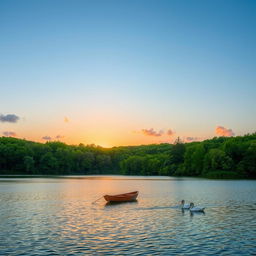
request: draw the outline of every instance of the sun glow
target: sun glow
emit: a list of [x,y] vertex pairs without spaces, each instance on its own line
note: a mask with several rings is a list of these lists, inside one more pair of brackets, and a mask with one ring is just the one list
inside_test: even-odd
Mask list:
[[99,147],[108,148],[112,148],[113,146],[107,143],[103,143],[105,142],[101,143],[97,143],[95,144],[101,146]]

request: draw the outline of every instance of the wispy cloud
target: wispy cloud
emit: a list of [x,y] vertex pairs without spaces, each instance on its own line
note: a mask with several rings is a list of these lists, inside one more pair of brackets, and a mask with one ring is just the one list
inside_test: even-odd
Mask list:
[[186,137],[185,140],[189,142],[191,142],[195,140],[195,138],[193,137]]
[[167,133],[165,133],[169,136],[172,136],[176,133],[172,130],[171,129],[167,130]]
[[62,139],[66,136],[58,135],[54,138],[58,139]]
[[198,137],[193,137],[187,136],[189,137],[185,137],[184,140],[185,142],[189,142],[202,141],[202,138]]
[[168,129],[165,133],[165,130],[160,130],[158,131],[153,128],[148,129],[134,130],[133,129],[132,133],[137,134],[142,134],[146,136],[159,137],[166,135],[168,136],[172,136],[176,133],[171,129]]
[[157,137],[162,136],[164,132],[161,130],[157,132],[158,131],[156,131],[152,128],[150,129],[142,129],[141,131],[144,135],[149,136],[153,136]]
[[4,131],[2,134],[7,137],[16,137],[16,133],[11,131]]
[[68,117],[64,117],[64,121],[65,123],[69,123],[70,121]]
[[17,115],[13,114],[8,114],[6,115],[0,114],[0,122],[4,122],[15,123],[20,119]]
[[160,144],[164,143],[165,144],[171,144],[171,141],[169,140],[159,140],[158,143]]
[[49,141],[53,140],[51,139],[53,138],[49,136],[45,136],[41,138],[44,140]]
[[230,137],[235,135],[235,133],[231,130],[233,129],[228,129],[222,126],[217,126],[215,130],[216,134],[220,136]]

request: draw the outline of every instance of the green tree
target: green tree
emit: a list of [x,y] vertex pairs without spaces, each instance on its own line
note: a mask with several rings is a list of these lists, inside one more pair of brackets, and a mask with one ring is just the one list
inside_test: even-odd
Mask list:
[[41,173],[44,174],[58,174],[58,164],[57,160],[53,155],[51,152],[48,152],[42,156],[40,160],[40,165],[39,165]]
[[225,152],[219,149],[211,149],[206,155],[204,161],[204,172],[206,173],[209,171],[216,171],[220,170],[227,171],[232,169],[233,163],[232,159],[228,156],[227,156]]
[[256,142],[253,142],[246,151],[243,160],[242,159],[238,165],[238,168],[237,168],[240,174],[244,175],[250,178],[256,178]]
[[35,169],[34,168],[35,161],[34,161],[33,157],[29,156],[25,156],[24,159],[24,163],[27,175],[28,174],[33,174]]
[[178,137],[173,146],[171,150],[171,163],[174,164],[178,164],[183,163],[184,159],[185,147],[184,143],[181,141],[179,137]]
[[102,154],[98,154],[96,157],[96,163],[95,168],[96,168],[95,170],[99,173],[107,173],[111,168],[111,160],[110,156]]

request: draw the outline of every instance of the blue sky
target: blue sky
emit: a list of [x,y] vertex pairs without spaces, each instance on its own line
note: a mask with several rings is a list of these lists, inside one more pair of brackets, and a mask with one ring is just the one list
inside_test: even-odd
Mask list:
[[[218,125],[231,130],[237,135],[255,131],[256,123],[256,30],[256,1],[248,1],[113,1],[2,1],[0,3],[0,85],[1,89],[0,104],[0,115],[14,114],[20,117],[17,123],[0,122],[0,134],[6,131],[14,131],[18,137],[41,141],[43,136],[55,137],[60,134],[66,143],[96,143],[104,146],[146,144],[172,140],[178,136],[204,139],[216,136],[215,129]],[[141,129],[152,129],[156,131],[172,129],[175,135],[171,138],[166,136],[146,136]],[[69,122],[63,122],[64,117],[68,117]]]

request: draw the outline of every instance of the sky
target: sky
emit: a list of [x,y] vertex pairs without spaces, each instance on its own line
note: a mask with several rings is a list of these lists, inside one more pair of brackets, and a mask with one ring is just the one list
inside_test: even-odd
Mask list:
[[242,0],[176,0],[120,0],[90,0],[56,0],[30,1],[0,0],[0,136],[9,136],[42,142],[59,140],[69,144],[95,144],[105,147],[159,143],[173,143],[178,136],[186,142],[208,139],[217,136],[235,136],[255,132],[256,124],[256,1]]

